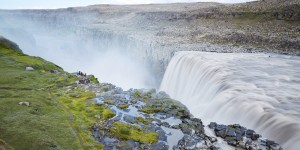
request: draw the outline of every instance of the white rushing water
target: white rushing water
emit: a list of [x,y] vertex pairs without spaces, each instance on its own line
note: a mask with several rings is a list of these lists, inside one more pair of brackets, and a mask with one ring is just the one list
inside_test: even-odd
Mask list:
[[222,53],[190,52],[177,52],[170,62],[168,66],[161,84],[160,90],[168,93],[173,98],[179,100],[188,107],[193,115],[202,119],[206,123],[213,121],[226,124],[238,123],[248,128],[252,128],[264,136],[281,144],[285,149],[296,150],[300,148],[300,57],[270,54]]

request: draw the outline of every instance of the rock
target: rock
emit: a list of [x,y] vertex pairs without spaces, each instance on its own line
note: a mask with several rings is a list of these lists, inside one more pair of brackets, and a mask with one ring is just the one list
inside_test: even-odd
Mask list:
[[224,138],[226,137],[227,127],[224,125],[217,125],[214,130],[216,134],[216,136]]
[[163,126],[169,128],[170,128],[170,124],[167,122],[162,122],[161,126]]
[[136,124],[137,122],[137,118],[129,115],[124,115],[124,121],[125,121],[132,124]]
[[217,131],[226,130],[227,126],[223,125],[220,124],[219,126],[218,124],[216,125],[214,130]]
[[29,71],[33,71],[35,69],[33,68],[29,66],[30,67],[26,67],[25,70]]
[[28,102],[19,102],[19,105],[28,106],[31,104]]
[[233,137],[235,137],[235,130],[233,128],[229,127],[228,126],[226,136]]
[[208,149],[211,150],[219,150],[221,149],[215,146],[212,146]]
[[175,125],[171,126],[171,128],[176,129],[180,129],[179,125]]
[[129,140],[127,141],[122,141],[118,143],[116,147],[118,148],[116,149],[123,150],[133,150],[135,147],[135,142],[133,140]]
[[237,146],[236,138],[234,137],[225,137],[225,139],[224,139],[229,145],[233,146]]
[[236,134],[236,136],[235,136],[237,141],[242,141],[243,138],[241,134]]
[[275,141],[268,140],[266,141],[266,145],[269,149],[274,150],[281,150],[283,149],[279,146],[280,145],[274,142]]
[[195,149],[198,142],[199,144],[199,141],[196,141],[192,136],[188,135],[184,135],[184,137],[178,142],[179,148],[180,149]]
[[182,123],[184,124],[180,124],[180,127],[183,133],[186,134],[192,134],[192,129],[189,125]]
[[247,138],[251,138],[255,132],[255,131],[249,129],[247,130],[246,131],[246,136]]
[[101,118],[100,115],[95,115],[94,118],[98,120]]
[[158,140],[162,141],[167,142],[167,137],[165,131],[160,127],[159,127],[156,132],[158,135]]
[[251,137],[252,140],[256,140],[261,136],[258,134],[253,134]]
[[214,128],[218,125],[217,124],[216,122],[212,122],[207,126],[211,129],[216,129]]
[[263,146],[267,146],[266,141],[267,140],[260,139],[259,142],[260,145]]
[[118,139],[105,137],[102,141],[105,146],[105,149],[116,149],[116,145],[120,143],[117,143],[120,141],[116,140]]
[[152,145],[152,149],[155,150],[168,150],[169,148],[170,147],[163,142],[159,142],[157,143]]
[[217,138],[213,137],[208,137],[211,143],[214,143],[218,141]]
[[150,144],[143,143],[141,144],[140,145],[140,149],[146,150],[150,150],[151,148]]

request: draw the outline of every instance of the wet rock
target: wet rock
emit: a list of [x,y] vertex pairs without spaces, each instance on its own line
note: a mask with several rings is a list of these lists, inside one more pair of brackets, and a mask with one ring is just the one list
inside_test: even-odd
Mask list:
[[218,124],[214,122],[211,122],[208,126],[209,128],[214,129],[216,135],[223,138],[228,144],[233,146],[238,147],[241,149],[281,149],[281,147],[276,143],[272,141],[266,140],[261,139],[261,136],[253,131],[255,130],[247,129],[237,124],[231,125],[225,126],[227,125]]
[[235,137],[235,130],[233,128],[229,127],[227,129],[226,137],[229,137],[227,136],[231,137]]
[[117,149],[122,150],[133,150],[136,146],[134,141],[130,140],[126,141],[120,141],[116,146]]
[[246,129],[246,136],[247,138],[251,138],[255,132],[256,131],[252,130],[248,129],[247,131]]
[[208,149],[211,150],[219,150],[221,149],[215,146],[212,146]]
[[218,141],[217,138],[213,137],[208,137],[211,143],[214,143]]
[[180,129],[179,125],[175,125],[171,126],[171,128],[176,129]]
[[158,140],[162,141],[167,142],[167,137],[165,131],[160,127],[159,127],[156,132],[158,135]]
[[216,134],[216,136],[224,138],[226,137],[227,127],[224,125],[217,125],[214,130]]
[[209,128],[214,129],[215,129],[215,128],[217,125],[217,123],[213,122],[211,122],[208,126]]
[[145,143],[141,143],[143,144],[140,144],[140,149],[147,150],[148,150],[152,149],[150,144]]
[[105,149],[110,150],[116,149],[116,145],[117,145],[119,141],[117,139],[113,138],[111,138],[105,137],[102,141],[103,145],[104,143]]
[[168,150],[169,148],[168,144],[167,146],[165,142],[159,142],[157,143],[152,145],[152,149],[155,150]]
[[[94,89],[101,90],[105,87],[106,92],[99,93],[95,99],[96,103],[100,102],[102,107],[109,108],[118,115],[105,121],[101,121],[92,128],[91,131],[96,140],[104,144],[105,149],[155,149],[162,150],[171,148],[175,149],[218,149],[217,144],[217,138],[207,136],[204,132],[204,126],[201,119],[193,118],[188,109],[179,102],[171,100],[168,96],[163,93],[157,93],[151,90],[134,90],[124,91],[108,84],[104,84],[102,88],[91,88]],[[261,137],[252,130],[249,130],[237,124],[227,126],[213,122],[207,126],[212,129],[218,137],[222,137],[228,144],[239,148],[240,149],[255,149],[262,147],[258,145]],[[118,121],[138,128],[145,133],[150,132],[157,133],[157,143],[144,143],[140,141],[129,140],[115,136],[111,133],[111,128],[116,121]],[[277,149],[281,147],[270,141],[265,141],[265,147]],[[94,119],[99,119],[99,115],[95,115]],[[176,138],[178,135],[180,131],[180,137]],[[174,140],[171,143],[170,140]],[[174,129],[177,130],[175,133]]]
[[202,138],[198,136],[194,136],[186,135],[178,142],[178,147],[177,145],[175,149],[192,149],[190,150],[199,149],[208,149],[212,146],[211,143],[212,142],[207,141]]
[[160,125],[168,128],[170,128],[170,127],[169,123],[165,122],[164,122]]
[[160,99],[167,99],[171,97],[166,93],[162,91],[160,91],[156,96],[155,98]]
[[252,140],[256,140],[261,136],[258,134],[253,134],[251,137]]
[[275,141],[268,140],[266,141],[266,145],[269,149],[276,150],[281,150],[283,149],[279,146],[280,145],[274,142]]
[[184,123],[179,125],[181,129],[184,134],[189,134],[187,135],[192,134],[192,128],[189,128],[191,127],[187,124]]
[[236,138],[234,137],[225,137],[224,139],[229,145],[233,146],[237,146]]

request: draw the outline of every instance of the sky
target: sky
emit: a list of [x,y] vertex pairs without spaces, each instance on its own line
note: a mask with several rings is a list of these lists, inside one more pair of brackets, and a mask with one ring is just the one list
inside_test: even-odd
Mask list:
[[242,2],[253,1],[255,0],[0,0],[0,9],[47,9],[64,8],[69,7],[84,6],[98,4],[140,4],[161,3],[167,3],[186,2],[206,2],[210,1],[210,2],[231,3],[237,3]]

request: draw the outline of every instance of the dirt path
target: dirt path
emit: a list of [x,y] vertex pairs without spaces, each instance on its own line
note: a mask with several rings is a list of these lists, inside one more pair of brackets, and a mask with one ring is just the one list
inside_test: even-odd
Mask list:
[[48,91],[51,96],[53,101],[55,102],[53,103],[56,103],[67,112],[69,113],[69,119],[68,121],[71,128],[74,134],[78,139],[79,140],[81,149],[84,149],[83,142],[75,127],[73,126],[72,121],[74,118],[72,112],[66,108],[66,107],[56,100],[56,98],[52,95],[51,88],[48,88]]

